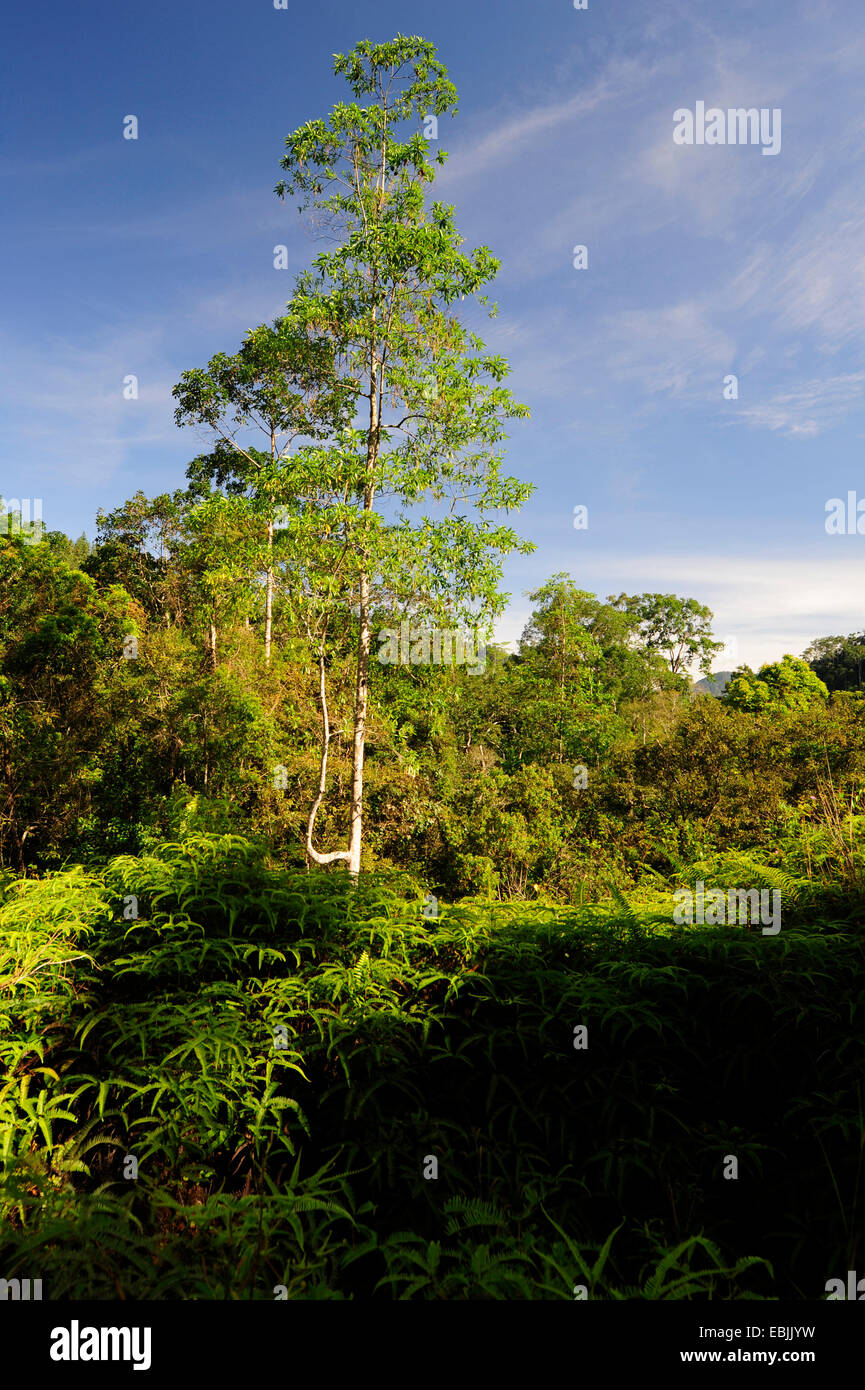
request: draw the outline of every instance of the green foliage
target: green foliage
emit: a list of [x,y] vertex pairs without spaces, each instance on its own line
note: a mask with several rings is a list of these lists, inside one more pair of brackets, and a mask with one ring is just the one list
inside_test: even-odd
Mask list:
[[[5,1277],[37,1267],[52,1298],[364,1299],[574,1299],[673,1299],[816,1298],[828,1273],[855,1266],[863,1187],[862,996],[865,830],[861,636],[819,638],[805,656],[736,672],[722,701],[696,693],[686,675],[718,651],[706,606],[670,593],[597,598],[560,572],[529,594],[534,607],[515,655],[491,643],[482,667],[370,661],[378,631],[404,622],[489,631],[508,599],[499,589],[503,556],[533,549],[501,521],[532,489],[501,472],[509,424],[529,414],[504,386],[508,365],[457,319],[458,302],[485,298],[499,265],[485,246],[466,254],[450,207],[426,198],[441,163],[417,123],[456,112],[456,91],[426,39],[400,36],[334,57],[352,98],[288,136],[279,191],[325,218],[335,240],[298,279],[287,312],[178,382],[176,422],[210,431],[212,447],[188,464],[186,490],[131,498],[99,520],[96,544],[53,532],[0,534],[0,1240]],[[676,926],[673,891],[699,881],[708,889],[771,889],[783,902],[781,933],[765,939],[754,924]],[[732,1151],[745,1177],[733,1203],[719,1169]]]
[[[424,916],[424,891],[397,874],[367,874],[353,885],[338,874],[310,876],[268,866],[265,845],[230,835],[197,834],[105,865],[5,883],[0,907],[0,1051],[8,1079],[0,1093],[0,1137],[7,1176],[2,1199],[4,1257],[9,1274],[37,1262],[56,1297],[270,1298],[281,1283],[295,1298],[569,1298],[582,1282],[593,1298],[811,1297],[816,1240],[820,1267],[852,1258],[861,1165],[861,1100],[857,1090],[862,931],[814,916],[822,907],[812,880],[744,861],[691,865],[703,877],[778,884],[800,913],[773,944],[735,928],[675,928],[670,892],[644,890],[584,908],[467,902]],[[725,1203],[718,1166],[731,1147],[756,1175],[772,1164],[772,1184],[759,1186],[760,1220],[750,1198]],[[572,1023],[589,1025],[589,1050],[572,1048]],[[429,1153],[440,1159],[438,1182],[421,1176]],[[792,1145],[798,1154],[795,1173],[777,1164]],[[138,1180],[123,1177],[127,1154],[140,1161]]]
[[806,662],[787,654],[781,661],[762,666],[756,675],[746,666],[735,671],[721,699],[726,704],[733,708],[757,714],[776,712],[780,710],[804,710],[814,703],[828,697],[827,687]]
[[674,677],[696,661],[704,675],[710,671],[713,656],[724,644],[713,640],[710,626],[713,615],[709,609],[693,598],[682,599],[672,594],[652,594],[632,595],[621,594],[610,602],[636,619],[641,640],[647,650],[662,653],[668,661],[671,673]]
[[865,665],[865,633],[860,632],[846,636],[829,636],[815,640],[803,654],[803,659],[809,663],[816,676],[823,681],[829,691],[844,691],[861,693],[863,686],[863,669]]

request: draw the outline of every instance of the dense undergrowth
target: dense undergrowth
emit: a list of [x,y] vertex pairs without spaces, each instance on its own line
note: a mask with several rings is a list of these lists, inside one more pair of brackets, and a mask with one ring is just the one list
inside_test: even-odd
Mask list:
[[[856,1267],[863,1162],[863,935],[858,895],[792,872],[719,857],[695,867],[704,880],[784,886],[784,927],[773,937],[753,927],[675,927],[669,886],[583,906],[465,901],[425,917],[426,891],[405,874],[364,875],[354,888],[342,872],[307,874],[271,868],[263,845],[235,836],[200,836],[90,870],[77,866],[40,878],[5,878],[0,899],[0,1009],[3,1275],[43,1278],[46,1298],[266,1299],[289,1298],[555,1299],[592,1298],[821,1298],[826,1280]],[[728,1154],[738,1157],[738,1179],[723,1178]],[[587,1047],[574,1047],[577,1026],[587,1027]]]

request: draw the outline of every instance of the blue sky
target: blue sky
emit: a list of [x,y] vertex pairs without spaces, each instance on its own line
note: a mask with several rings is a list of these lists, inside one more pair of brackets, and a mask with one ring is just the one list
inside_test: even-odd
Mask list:
[[[461,95],[458,118],[441,122],[440,143],[451,154],[435,193],[452,204],[468,247],[486,243],[501,261],[494,323],[475,310],[465,320],[512,363],[511,387],[533,416],[514,428],[506,470],[537,485],[515,524],[539,549],[506,565],[504,587],[514,595],[499,636],[516,639],[531,607],[522,594],[561,569],[596,594],[670,590],[708,603],[728,648],[717,667],[799,653],[814,636],[861,629],[865,536],[825,534],[826,501],[865,488],[865,99],[865,9],[832,0],[705,1],[591,0],[582,12],[569,0],[320,0],[275,11],[272,0],[149,0],[146,5],[47,2],[7,16],[0,73],[3,305],[0,333],[0,496],[42,498],[46,526],[94,538],[96,509],[112,509],[139,488],[151,495],[178,487],[201,441],[174,426],[171,389],[183,371],[239,346],[245,330],[278,314],[318,245],[273,192],[286,134],[345,96],[330,59],[359,41],[417,32],[435,43]],[[781,152],[766,158],[758,145],[675,145],[673,111],[705,105],[781,110]],[[290,269],[273,269],[273,245],[289,246]],[[121,138],[125,115],[138,116],[139,140]],[[127,374],[139,377],[139,400],[122,398]],[[588,506],[588,530],[572,528],[575,505]],[[573,268],[574,245],[588,246],[588,269]],[[726,375],[738,376],[738,400],[723,399]]]

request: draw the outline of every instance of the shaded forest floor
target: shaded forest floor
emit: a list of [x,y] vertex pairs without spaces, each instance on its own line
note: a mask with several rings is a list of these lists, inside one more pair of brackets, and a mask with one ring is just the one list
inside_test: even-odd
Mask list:
[[4,883],[0,900],[0,1133],[4,1164],[0,1275],[43,1279],[45,1298],[326,1299],[823,1298],[826,1281],[856,1267],[863,1184],[863,929],[858,905],[807,884],[786,883],[784,922],[776,937],[752,927],[675,927],[672,894],[656,891],[582,907],[466,900],[426,917],[424,893],[400,874],[368,875],[353,889],[342,872],[305,874],[270,867],[263,847],[235,836],[201,835],[141,857]]

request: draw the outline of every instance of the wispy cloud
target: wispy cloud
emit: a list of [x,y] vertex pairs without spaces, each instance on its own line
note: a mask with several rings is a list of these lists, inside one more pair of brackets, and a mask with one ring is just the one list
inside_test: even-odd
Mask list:
[[714,612],[714,632],[728,641],[739,662],[757,665],[780,658],[786,651],[798,656],[816,636],[830,632],[861,630],[863,619],[860,595],[865,574],[865,536],[860,550],[853,537],[849,548],[841,537],[833,550],[829,544],[794,557],[769,555],[744,559],[721,550],[693,553],[645,552],[611,558],[595,557],[590,561],[591,579],[598,589],[627,587],[628,591],[674,592],[683,596],[695,596]]
[[814,436],[836,424],[854,409],[862,408],[865,389],[865,370],[836,377],[811,380],[795,390],[775,395],[764,403],[742,408],[741,415],[749,424],[794,436]]
[[[635,89],[649,88],[653,78],[653,67],[638,59],[612,60],[590,87],[559,99],[526,106],[516,115],[511,114],[512,106],[502,106],[500,113],[488,111],[474,124],[483,126],[483,133],[471,136],[461,145],[455,145],[439,178],[439,184],[446,191],[459,181],[495,173],[503,166],[524,158],[529,148],[551,151],[561,158],[561,148],[548,137],[603,107],[613,107],[633,99]],[[448,149],[446,122],[439,127],[442,145]]]

